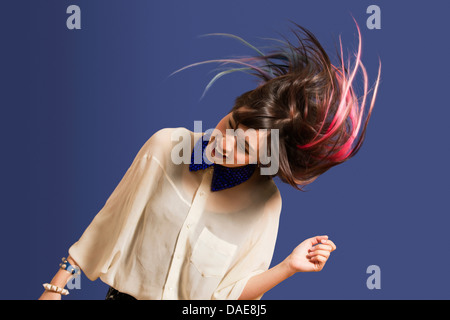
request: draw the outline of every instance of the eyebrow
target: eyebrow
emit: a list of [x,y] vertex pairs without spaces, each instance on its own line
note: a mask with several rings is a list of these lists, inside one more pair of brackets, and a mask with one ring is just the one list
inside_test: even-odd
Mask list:
[[[249,151],[250,147],[248,142],[245,138],[244,140],[245,144],[245,151],[248,155],[249,153]],[[229,126],[235,130],[236,130],[232,124],[231,119],[232,116],[230,116],[228,122]]]

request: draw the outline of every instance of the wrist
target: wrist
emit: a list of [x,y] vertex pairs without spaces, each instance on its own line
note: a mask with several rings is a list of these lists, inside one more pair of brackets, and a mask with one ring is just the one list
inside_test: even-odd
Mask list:
[[62,296],[60,293],[53,292],[51,291],[45,290],[39,298],[38,300],[61,300]]
[[286,259],[281,262],[281,264],[280,264],[283,269],[285,274],[286,274],[286,278],[290,277],[299,271],[293,267],[292,261],[290,256],[289,255]]

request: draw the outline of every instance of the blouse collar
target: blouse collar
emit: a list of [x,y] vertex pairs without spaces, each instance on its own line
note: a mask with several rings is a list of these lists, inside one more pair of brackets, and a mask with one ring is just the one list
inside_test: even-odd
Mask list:
[[[246,181],[251,177],[255,170],[258,164],[250,164],[238,167],[229,167],[223,166],[219,164],[213,163],[209,163],[205,162],[204,151],[209,142],[208,135],[203,135],[197,142],[192,152],[191,157],[191,161],[189,166],[189,170],[192,171],[202,170],[207,168],[213,165],[213,174],[211,186],[211,191],[217,191],[233,187],[242,183]],[[199,148],[198,144],[201,144],[202,150],[202,155],[201,160],[202,162],[198,164],[194,163],[194,151]]]

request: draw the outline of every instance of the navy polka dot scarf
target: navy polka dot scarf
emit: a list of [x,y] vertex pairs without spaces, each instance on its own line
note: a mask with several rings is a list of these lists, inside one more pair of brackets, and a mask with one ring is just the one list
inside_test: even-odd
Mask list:
[[[250,164],[238,167],[229,167],[223,166],[219,164],[213,163],[208,164],[203,157],[204,151],[209,142],[209,135],[204,134],[201,138],[199,138],[192,152],[191,157],[191,161],[189,167],[189,171],[195,171],[205,169],[211,166],[214,166],[211,187],[211,191],[217,191],[233,187],[242,183],[249,179],[255,171],[257,164]],[[202,158],[202,163],[196,164],[194,162],[194,151],[198,150],[200,143],[202,148],[201,152]]]

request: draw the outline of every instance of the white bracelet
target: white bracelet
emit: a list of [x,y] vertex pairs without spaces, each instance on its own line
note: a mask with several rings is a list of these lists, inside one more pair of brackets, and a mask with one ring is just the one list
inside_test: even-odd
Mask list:
[[43,285],[46,291],[47,290],[53,292],[59,293],[63,295],[68,295],[69,293],[70,292],[66,289],[61,288],[54,285],[48,283],[44,283]]

